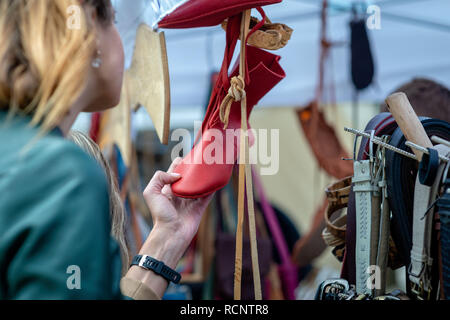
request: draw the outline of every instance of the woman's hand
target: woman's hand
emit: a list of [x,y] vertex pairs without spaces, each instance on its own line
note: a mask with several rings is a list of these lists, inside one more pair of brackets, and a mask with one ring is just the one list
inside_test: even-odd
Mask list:
[[[142,255],[148,255],[164,263],[171,268],[174,269],[191,242],[198,230],[202,215],[210,201],[212,196],[200,199],[184,199],[174,196],[171,190],[170,185],[179,180],[181,176],[172,173],[181,160],[178,158],[172,164],[167,173],[163,172],[157,172],[149,183],[144,192],[144,198],[149,208],[153,218],[154,225],[152,230],[141,249],[139,253]],[[125,277],[134,279],[146,284],[157,296],[162,297],[168,285],[167,281],[159,275],[136,266],[132,266]]]
[[144,197],[152,215],[154,226],[154,230],[168,233],[178,238],[183,242],[190,243],[197,232],[203,214],[212,197],[212,196],[199,199],[187,199],[176,197],[172,192],[170,185],[179,180],[182,176],[172,173],[181,161],[181,157],[174,160],[167,173],[159,171],[154,176],[144,191]]

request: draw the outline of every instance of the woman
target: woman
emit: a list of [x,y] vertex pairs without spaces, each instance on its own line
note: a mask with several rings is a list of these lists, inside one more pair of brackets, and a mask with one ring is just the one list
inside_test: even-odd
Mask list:
[[[114,12],[109,0],[1,0],[0,5],[0,155],[0,299],[119,299],[125,296],[136,299],[156,299],[163,296],[169,282],[160,275],[138,266],[131,266],[122,281],[119,247],[110,235],[111,227],[108,188],[104,173],[95,161],[74,144],[64,139],[80,112],[101,111],[118,105],[123,76],[124,54],[120,38],[114,24]],[[173,196],[169,185],[178,180],[181,176],[171,173],[179,161],[175,161],[167,173],[157,172],[143,193],[153,217],[154,227],[139,253],[161,261],[173,270],[196,233],[201,216],[210,199],[192,200],[179,199]]]

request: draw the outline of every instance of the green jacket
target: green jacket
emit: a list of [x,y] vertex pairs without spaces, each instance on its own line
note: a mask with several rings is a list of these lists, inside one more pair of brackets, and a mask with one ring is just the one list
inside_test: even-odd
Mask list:
[[64,139],[59,130],[54,130],[38,139],[39,129],[30,127],[28,117],[17,117],[7,122],[7,112],[0,111],[0,299],[122,299],[119,286],[121,275],[121,264],[119,246],[110,235],[111,225],[109,214],[109,200],[107,184],[104,173],[95,161],[74,144]]

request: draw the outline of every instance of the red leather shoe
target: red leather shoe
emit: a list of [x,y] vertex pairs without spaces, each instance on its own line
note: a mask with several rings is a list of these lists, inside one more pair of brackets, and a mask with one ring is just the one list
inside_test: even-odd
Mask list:
[[[241,128],[241,102],[234,102],[231,107],[228,121],[227,132],[224,128],[224,124],[220,118],[220,105],[228,89],[220,78],[209,104],[208,111],[202,126],[203,132],[200,140],[177,167],[175,172],[181,174],[182,178],[172,186],[173,193],[177,196],[185,198],[198,198],[207,196],[226,186],[230,178],[239,153],[239,133],[232,136],[233,131]],[[281,57],[255,47],[247,46],[248,73],[250,82],[245,88],[247,99],[247,121],[254,106],[277,84],[286,76],[279,63]],[[239,65],[236,64],[230,78],[239,75]],[[208,155],[213,155],[212,159],[208,159]]]
[[191,28],[213,26],[221,24],[225,19],[240,13],[248,9],[279,3],[283,0],[190,0],[185,3],[163,18],[157,25],[161,28]]

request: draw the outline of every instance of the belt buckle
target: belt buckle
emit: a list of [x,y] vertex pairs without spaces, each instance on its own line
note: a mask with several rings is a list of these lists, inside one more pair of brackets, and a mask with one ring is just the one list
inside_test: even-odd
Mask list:
[[[415,295],[418,300],[430,300],[431,296],[431,292],[432,288],[431,287],[425,292],[424,286],[423,284],[423,280],[420,280],[419,284],[418,284],[411,282],[411,292]],[[425,295],[426,292],[426,297]]]

